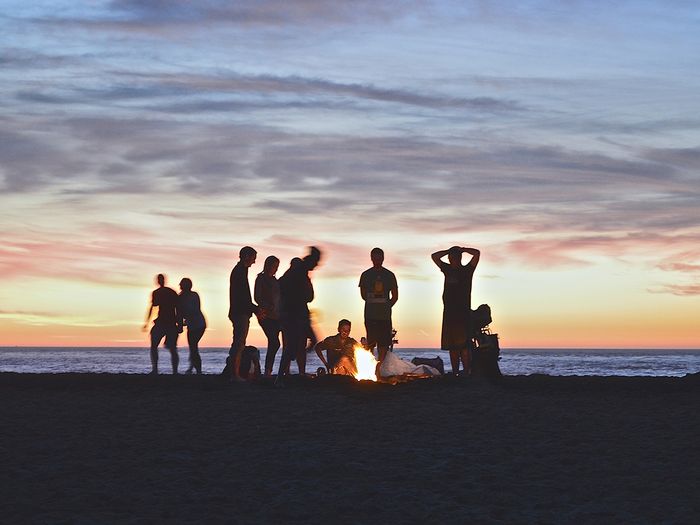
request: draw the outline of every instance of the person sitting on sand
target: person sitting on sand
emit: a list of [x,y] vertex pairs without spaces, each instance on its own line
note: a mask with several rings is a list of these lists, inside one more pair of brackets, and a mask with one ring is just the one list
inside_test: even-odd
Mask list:
[[172,289],[165,286],[165,278],[164,274],[158,274],[155,279],[159,287],[152,292],[151,301],[142,330],[146,332],[154,307],[158,307],[158,313],[150,333],[150,354],[152,366],[151,374],[158,374],[158,346],[165,337],[165,346],[171,353],[173,375],[178,373],[179,357],[177,351],[177,342],[178,334],[182,331],[181,324],[181,317],[177,309],[178,301],[178,294]]
[[[460,358],[464,369],[463,374],[468,375],[471,370],[471,352],[474,346],[472,338],[471,311],[471,296],[473,275],[480,258],[480,251],[474,248],[454,246],[446,250],[438,251],[432,254],[431,258],[445,276],[443,293],[442,298],[444,306],[441,339],[441,349],[449,351],[452,369],[455,375],[459,374]],[[461,262],[463,252],[472,256],[465,266]],[[442,258],[447,255],[449,263],[445,263]]]
[[[315,349],[318,356],[325,366],[329,373],[339,375],[353,375],[357,368],[354,359],[354,347],[359,343],[350,336],[351,326],[351,322],[346,319],[340,319],[338,326],[338,334],[326,338],[315,345]],[[326,350],[327,358],[323,356],[323,350]]]
[[192,281],[188,278],[183,278],[180,282],[181,293],[179,295],[179,299],[178,308],[183,321],[183,325],[187,325],[187,339],[189,347],[189,367],[185,373],[190,375],[194,369],[198,375],[202,373],[202,364],[200,355],[198,345],[206,329],[206,321],[201,310],[200,298],[197,292],[192,291]]

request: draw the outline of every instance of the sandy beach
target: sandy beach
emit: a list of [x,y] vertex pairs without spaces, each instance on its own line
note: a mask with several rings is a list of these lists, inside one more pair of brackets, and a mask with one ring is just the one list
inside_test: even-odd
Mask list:
[[506,377],[494,384],[480,379],[439,378],[396,385],[360,383],[342,377],[290,383],[282,390],[265,383],[232,385],[215,376],[158,376],[92,374],[26,375],[4,373],[0,375],[2,518],[3,523],[150,523],[154,522],[307,523],[466,523],[697,523],[700,516],[700,417],[700,376],[680,378]]

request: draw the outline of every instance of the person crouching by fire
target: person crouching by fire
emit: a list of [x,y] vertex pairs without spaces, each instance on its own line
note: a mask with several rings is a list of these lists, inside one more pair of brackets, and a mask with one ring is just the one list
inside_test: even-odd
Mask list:
[[[354,347],[360,344],[350,336],[351,326],[351,322],[346,319],[341,319],[338,324],[338,332],[336,335],[327,337],[315,345],[315,350],[317,354],[329,373],[339,375],[353,375],[356,371],[356,367],[354,357]],[[322,354],[324,349],[327,357]]]

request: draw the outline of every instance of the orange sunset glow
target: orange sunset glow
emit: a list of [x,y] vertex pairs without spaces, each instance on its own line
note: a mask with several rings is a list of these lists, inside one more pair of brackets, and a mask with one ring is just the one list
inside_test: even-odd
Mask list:
[[[59,10],[16,2],[11,19],[2,17],[0,175],[0,346],[148,346],[141,328],[156,274],[163,272],[174,289],[182,277],[191,278],[209,325],[202,347],[229,347],[228,278],[242,245],[254,246],[259,257],[249,274],[251,285],[268,254],[281,259],[278,277],[312,244],[322,250],[321,265],[311,274],[317,296],[311,304],[319,336],[333,334],[339,318],[351,319],[355,338],[364,335],[362,302],[357,283],[375,245],[383,248],[401,294],[392,316],[402,348],[438,348],[440,343],[442,277],[429,255],[454,245],[478,248],[482,256],[474,277],[472,305],[490,304],[502,348],[700,348],[700,134],[697,72],[697,29],[681,11],[664,11],[672,31],[662,32],[660,17],[619,5],[610,13],[506,10],[498,15],[448,2],[410,7],[316,10],[313,2],[270,19],[262,12],[247,23],[175,2],[169,16],[144,3],[114,2]],[[254,319],[248,342],[264,347],[265,336]],[[610,22],[625,19],[624,29]]]

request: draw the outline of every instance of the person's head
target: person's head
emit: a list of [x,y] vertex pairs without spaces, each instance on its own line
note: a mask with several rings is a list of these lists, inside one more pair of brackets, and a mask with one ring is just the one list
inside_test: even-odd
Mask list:
[[257,253],[255,249],[249,246],[246,246],[240,249],[239,256],[240,260],[245,266],[250,267],[255,263],[256,259]]
[[320,262],[321,254],[320,250],[314,246],[310,246],[309,249],[309,254],[305,256],[303,260],[306,265],[307,269],[310,271],[314,270]]
[[269,255],[265,260],[264,264],[263,273],[270,276],[274,276],[277,271],[279,267],[280,260],[274,255]]
[[457,246],[452,246],[448,251],[448,260],[451,265],[461,265],[462,252],[461,248]]
[[351,327],[351,322],[346,319],[341,319],[338,324],[338,332],[342,339],[346,339],[350,335]]
[[372,263],[376,267],[382,266],[384,259],[384,251],[380,248],[376,247],[372,249],[370,254]]
[[179,284],[180,287],[183,292],[188,292],[192,290],[192,283],[191,279],[185,277],[185,278],[181,279],[180,283]]
[[158,274],[156,277],[156,281],[158,285],[162,287],[163,286],[165,285],[165,275],[163,274]]

